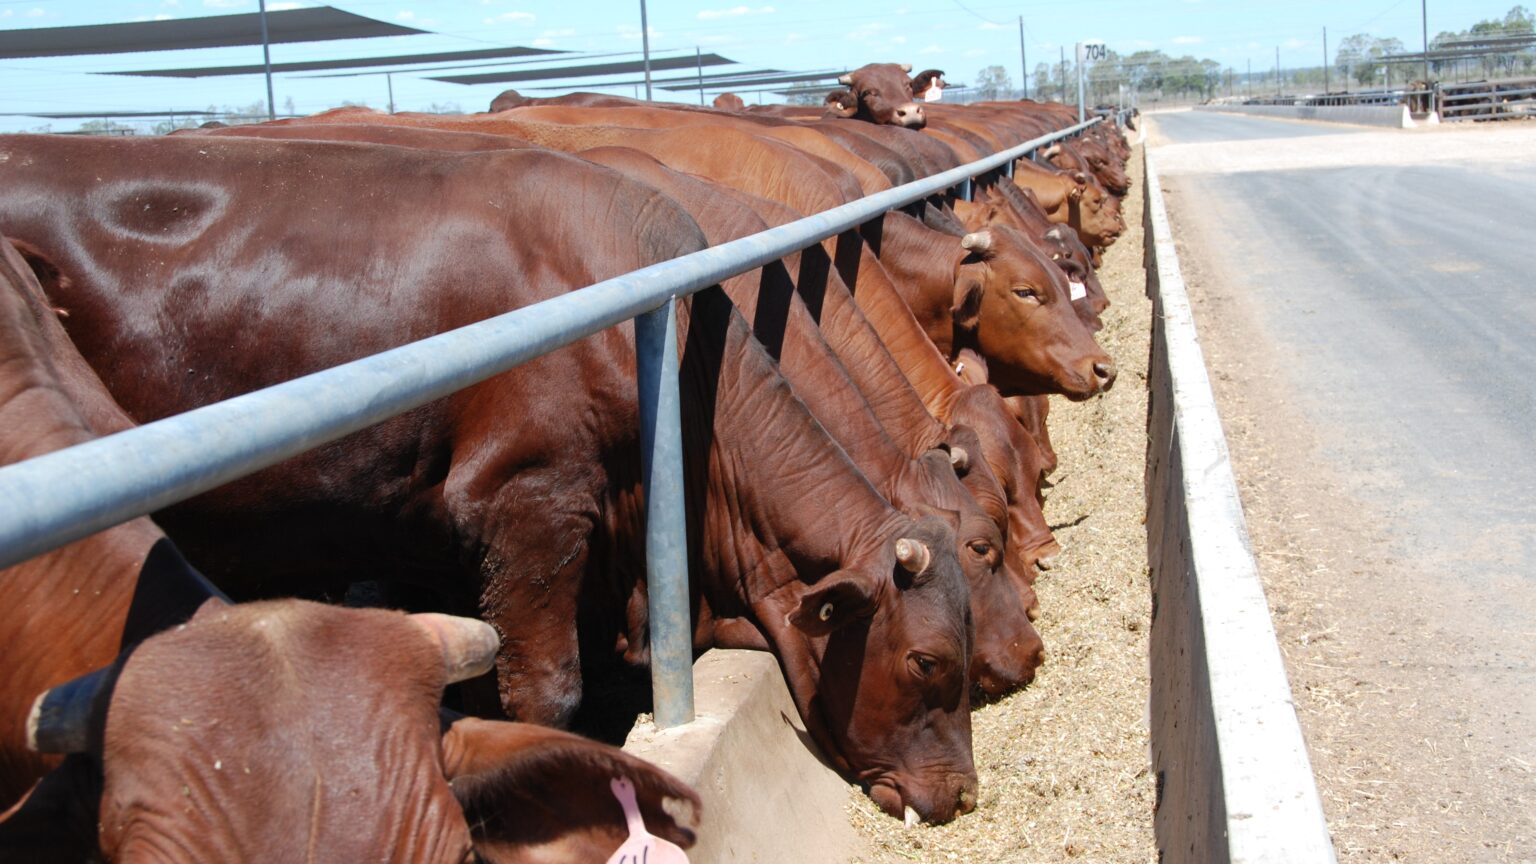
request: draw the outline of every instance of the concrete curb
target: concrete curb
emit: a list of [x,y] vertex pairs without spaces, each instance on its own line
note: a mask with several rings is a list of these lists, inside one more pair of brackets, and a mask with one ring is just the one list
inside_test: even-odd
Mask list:
[[1414,128],[1418,125],[1412,118],[1407,106],[1296,106],[1274,105],[1197,105],[1195,110],[1277,117],[1396,128]]
[[696,720],[661,732],[647,722],[634,728],[623,749],[668,770],[694,787],[703,800],[704,814],[697,843],[688,853],[693,864],[725,864],[729,862],[842,862],[862,853],[863,843],[844,816],[850,785],[821,760],[791,699],[775,656],[764,652],[716,649],[703,654],[693,666]]
[[1154,824],[1162,862],[1332,862],[1336,861],[1275,634],[1250,547],[1233,472],[1178,263],[1152,155],[1145,154],[1145,218],[1148,290],[1154,304],[1149,403],[1149,448],[1147,464],[1148,545],[1153,591],[1151,716],[1153,765],[1159,787]]

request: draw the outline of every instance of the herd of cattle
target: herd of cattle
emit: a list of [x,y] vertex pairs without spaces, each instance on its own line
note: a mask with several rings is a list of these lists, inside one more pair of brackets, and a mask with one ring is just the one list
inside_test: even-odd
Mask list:
[[[648,661],[634,329],[613,327],[441,400],[184,503],[0,572],[0,860],[603,860],[626,835],[608,780],[630,778],[650,829],[686,846],[698,801],[686,784],[616,749],[560,730],[632,685]],[[1048,103],[920,104],[907,67],[878,63],[850,73],[824,109],[721,101],[714,110],[585,94],[537,100],[504,93],[486,114],[447,116],[339,109],[306,118],[137,139],[15,135],[0,141],[0,464],[8,464],[349,361],[799,218],[1074,125],[1073,110]],[[828,758],[890,815],[944,822],[976,806],[970,706],[1030,683],[1044,658],[1033,582],[1059,549],[1041,512],[1043,482],[1056,463],[1045,425],[1050,393],[1081,401],[1110,389],[1116,368],[1092,337],[1108,304],[1093,268],[1121,231],[1127,145],[1113,124],[1101,124],[977,181],[972,201],[940,194],[678,302],[694,644],[774,651],[806,725]]]

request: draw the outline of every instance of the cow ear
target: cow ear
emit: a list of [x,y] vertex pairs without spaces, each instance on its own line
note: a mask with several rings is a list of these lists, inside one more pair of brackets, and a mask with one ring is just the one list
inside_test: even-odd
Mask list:
[[789,624],[811,636],[825,635],[860,619],[870,617],[878,606],[883,585],[878,580],[858,571],[836,571],[812,585],[801,595],[798,607],[789,616]]
[[971,331],[975,329],[979,322],[980,307],[985,289],[978,266],[961,266],[961,271],[956,281],[951,312],[953,327],[959,330]]
[[826,110],[828,115],[843,119],[852,119],[857,113],[857,100],[850,90],[842,90],[829,93],[825,99]]
[[851,88],[853,82],[851,73],[845,73],[837,79],[838,83]]
[[[693,844],[702,805],[696,792],[672,775],[617,748],[554,729],[528,724],[463,717],[455,719],[442,735],[444,772],[469,824],[475,849],[485,861],[541,859],[540,855],[556,853],[578,860],[605,860],[628,837],[624,813],[610,790],[610,781],[620,776],[631,780],[648,831],[686,848]],[[669,800],[689,804],[691,820],[681,821],[662,805]]]

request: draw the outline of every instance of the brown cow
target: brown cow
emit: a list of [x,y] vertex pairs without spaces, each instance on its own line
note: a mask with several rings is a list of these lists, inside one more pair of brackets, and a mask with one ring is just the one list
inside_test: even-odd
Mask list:
[[[138,518],[0,572],[0,636],[8,647],[0,671],[0,808],[0,859],[50,861],[95,859],[132,859],[155,849],[168,861],[271,860],[462,861],[473,845],[484,860],[503,861],[535,853],[572,861],[600,858],[616,848],[626,834],[621,813],[601,791],[611,776],[632,777],[653,830],[686,845],[693,835],[660,808],[665,796],[698,804],[696,795],[668,775],[613,748],[537,726],[465,719],[441,729],[437,706],[445,683],[488,669],[497,643],[493,630],[469,619],[334,608],[293,600],[229,606],[147,518]],[[31,272],[7,242],[0,244],[0,465],[35,456],[132,426],[65,336]],[[531,800],[556,812],[544,815],[520,805]],[[63,761],[36,751],[79,753]]]
[[[99,361],[113,395],[140,418],[162,416],[523,306],[705,245],[696,225],[670,199],[614,173],[560,154],[533,150],[444,154],[373,145],[201,138],[105,141],[17,135],[0,140],[0,218],[42,255],[85,354]],[[630,327],[614,327],[442,400],[175,508],[164,517],[247,592],[275,587],[235,577],[276,558],[296,585],[314,591],[322,578],[410,576],[446,591],[455,608],[478,606],[504,637],[498,664],[502,703],[514,716],[563,720],[581,697],[581,665],[613,663],[614,633],[624,625],[638,550],[614,545],[639,515],[634,347]],[[775,649],[808,726],[834,763],[870,786],[881,806],[941,822],[974,805],[976,779],[970,756],[968,592],[945,521],[904,517],[877,494],[800,404],[724,296],[704,291],[682,314],[692,570],[699,574],[696,642]]]
[[746,106],[741,97],[733,93],[723,93],[716,96],[712,103],[714,108],[724,111],[741,112],[746,110]]

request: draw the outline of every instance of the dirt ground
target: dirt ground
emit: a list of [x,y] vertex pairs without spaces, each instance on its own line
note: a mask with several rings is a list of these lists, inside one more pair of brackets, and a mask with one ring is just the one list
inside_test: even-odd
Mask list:
[[945,826],[906,827],[882,813],[855,787],[850,787],[849,817],[868,843],[867,862],[1037,862],[1082,861],[1135,864],[1157,861],[1152,826],[1153,784],[1148,775],[1148,635],[1150,601],[1143,520],[1147,359],[1150,322],[1142,261],[1140,148],[1132,160],[1133,191],[1123,205],[1129,231],[1107,252],[1100,276],[1112,304],[1098,339],[1120,367],[1113,391],[1081,405],[1053,398],[1049,428],[1061,461],[1044,511],[1065,550],[1056,568],[1042,575],[1037,586],[1042,605],[1041,630],[1049,656],[1036,681],[1025,690],[974,712],[974,752],[980,783],[978,810]]
[[[1496,719],[1442,703],[1426,674],[1453,674],[1452,666],[1435,673],[1423,665],[1426,644],[1412,634],[1426,632],[1438,604],[1407,604],[1392,595],[1421,575],[1426,562],[1406,560],[1384,529],[1393,516],[1354,494],[1325,468],[1318,432],[1303,416],[1285,371],[1284,351],[1264,329],[1238,274],[1221,272],[1204,244],[1219,242],[1220,225],[1197,226],[1177,182],[1164,181],[1180,258],[1237,475],[1244,510],[1340,862],[1536,862],[1536,839],[1530,834],[1534,766],[1515,761],[1486,762],[1468,743],[1492,734]],[[1466,129],[1433,132],[1432,159],[1466,143],[1496,151],[1521,145],[1527,159],[1534,129],[1527,123],[1473,140]],[[1300,164],[1296,144],[1273,141],[1233,148],[1232,165],[1287,167]],[[1364,133],[1330,139],[1350,157],[1380,143],[1388,149],[1373,156],[1409,162],[1408,139],[1388,133]],[[1154,150],[1161,165],[1186,163],[1193,172],[1223,170],[1203,145],[1175,145]]]

